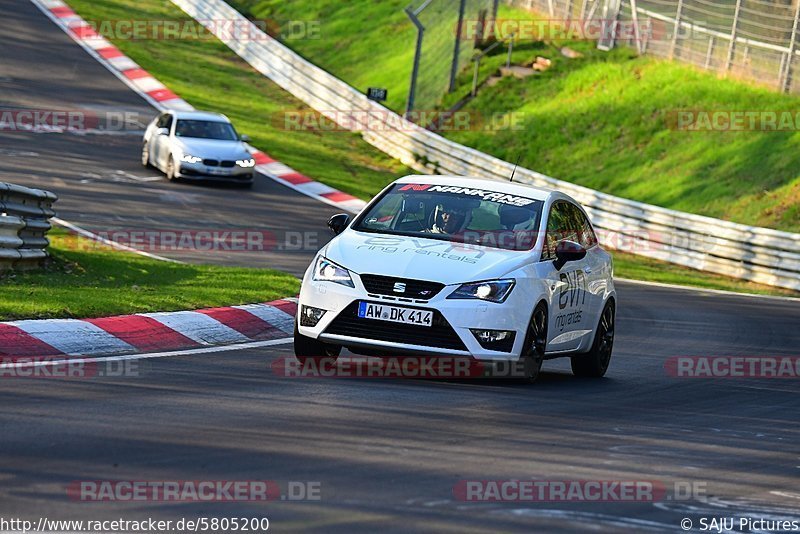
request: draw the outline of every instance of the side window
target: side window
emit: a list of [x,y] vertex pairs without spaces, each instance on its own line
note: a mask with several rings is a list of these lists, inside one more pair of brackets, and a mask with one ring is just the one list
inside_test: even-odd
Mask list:
[[588,250],[597,244],[597,238],[587,217],[580,208],[573,204],[569,204],[569,208],[571,215],[572,226],[576,231],[578,240],[575,240]]
[[555,259],[555,249],[558,242],[565,239],[574,239],[575,233],[570,223],[570,215],[568,209],[568,205],[563,201],[557,201],[551,206],[550,213],[548,217],[547,226],[543,251],[541,257],[542,261]]
[[548,220],[544,248],[541,256],[542,261],[555,259],[555,248],[557,243],[562,240],[568,240],[580,243],[586,250],[598,244],[597,238],[586,215],[574,204],[563,201],[557,201],[552,206]]
[[173,117],[170,113],[164,113],[159,119],[156,125],[157,128],[162,128],[171,129]]

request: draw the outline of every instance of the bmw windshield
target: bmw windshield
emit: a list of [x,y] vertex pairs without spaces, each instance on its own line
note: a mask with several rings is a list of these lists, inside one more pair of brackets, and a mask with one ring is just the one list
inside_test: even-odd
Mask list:
[[178,120],[175,132],[176,137],[194,138],[218,140],[231,141],[238,140],[238,136],[235,130],[231,124],[225,122],[197,120]]
[[396,184],[379,199],[370,210],[360,216],[354,224],[353,230],[392,235],[420,237],[473,244],[509,250],[530,250],[536,243],[543,202],[514,195],[480,189],[446,185],[418,184]]

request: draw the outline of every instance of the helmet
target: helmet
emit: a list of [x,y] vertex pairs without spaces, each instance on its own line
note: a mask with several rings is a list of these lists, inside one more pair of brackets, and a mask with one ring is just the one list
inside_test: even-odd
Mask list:
[[442,203],[437,205],[434,214],[434,223],[431,230],[436,233],[458,234],[466,229],[472,219],[472,208],[451,203]]

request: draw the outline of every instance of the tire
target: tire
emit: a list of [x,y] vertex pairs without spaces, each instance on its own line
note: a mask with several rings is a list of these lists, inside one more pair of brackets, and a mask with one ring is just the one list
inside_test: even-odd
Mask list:
[[522,381],[529,384],[535,382],[540,373],[543,362],[547,339],[548,317],[546,305],[542,302],[537,305],[531,317],[519,361],[523,371]]
[[341,352],[341,347],[324,343],[316,339],[305,336],[299,333],[297,323],[295,321],[294,332],[294,348],[295,356],[300,363],[304,363],[310,360],[319,360],[326,358],[336,360]]
[[571,356],[571,368],[575,376],[599,378],[604,376],[609,366],[613,350],[615,323],[615,305],[613,299],[606,303],[600,318],[591,349],[588,353]]
[[175,175],[175,164],[174,160],[172,156],[170,156],[167,163],[166,170],[166,176],[169,181],[176,181],[177,179]]
[[142,147],[141,163],[144,167],[149,168],[151,167],[150,160],[149,145],[145,142]]

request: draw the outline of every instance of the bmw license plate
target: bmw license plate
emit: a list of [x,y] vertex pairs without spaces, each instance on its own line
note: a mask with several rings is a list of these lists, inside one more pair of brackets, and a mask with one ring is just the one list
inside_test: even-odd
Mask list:
[[432,311],[421,310],[401,307],[376,304],[367,302],[359,302],[358,317],[366,319],[370,319],[394,322],[412,325],[425,326],[429,327],[432,326],[433,315]]
[[230,175],[231,171],[227,169],[211,168],[210,166],[208,169],[208,174],[212,175],[221,176],[226,176]]

